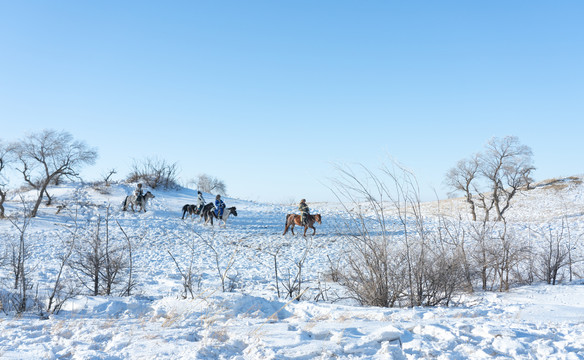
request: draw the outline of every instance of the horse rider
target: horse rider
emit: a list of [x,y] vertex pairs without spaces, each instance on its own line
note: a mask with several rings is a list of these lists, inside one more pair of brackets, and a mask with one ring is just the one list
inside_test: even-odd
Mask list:
[[221,196],[219,195],[216,196],[215,205],[215,213],[216,217],[221,218],[223,214],[224,210],[226,206],[222,199],[221,201]]
[[301,219],[302,225],[306,225],[307,221],[308,221],[309,213],[310,210],[306,203],[306,200],[302,198],[298,206],[298,209],[301,213]]
[[197,202],[198,213],[202,213],[201,212],[205,204],[205,200],[204,199],[201,191],[198,191]]
[[141,203],[143,197],[143,193],[142,184],[140,183],[138,183],[136,189],[134,190],[134,194],[136,197],[136,203]]

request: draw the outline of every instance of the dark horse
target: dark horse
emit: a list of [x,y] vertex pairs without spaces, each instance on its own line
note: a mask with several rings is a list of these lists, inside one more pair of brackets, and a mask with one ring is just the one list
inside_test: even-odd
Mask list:
[[309,227],[314,230],[312,235],[316,234],[316,228],[313,226],[315,222],[321,223],[321,214],[308,215],[307,219],[306,224],[302,224],[301,215],[291,214],[287,214],[286,217],[285,229],[283,235],[285,235],[289,228],[294,236],[294,232],[293,230],[295,225],[304,226],[304,236],[306,236],[306,232]]
[[205,205],[204,206],[200,212],[200,216],[201,220],[205,219],[205,223],[208,221],[209,217],[213,216],[215,206],[213,202],[210,202]]
[[192,219],[193,215],[198,216],[199,214],[199,207],[198,209],[197,205],[191,204],[187,204],[183,206],[182,211],[183,212],[182,217],[183,221],[187,213]]

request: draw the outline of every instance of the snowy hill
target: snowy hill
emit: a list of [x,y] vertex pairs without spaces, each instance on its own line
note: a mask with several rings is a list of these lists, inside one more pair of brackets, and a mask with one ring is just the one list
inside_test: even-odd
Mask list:
[[[238,216],[229,218],[225,226],[203,225],[198,218],[181,219],[183,205],[196,203],[196,192],[189,189],[156,191],[144,214],[121,210],[122,200],[133,190],[131,185],[117,184],[107,188],[74,183],[51,188],[53,206],[43,207],[23,233],[29,255],[26,261],[34,298],[41,301],[40,307],[17,317],[7,308],[14,292],[9,255],[22,234],[16,227],[23,222],[21,197],[14,194],[5,205],[7,213],[14,221],[0,220],[3,261],[0,288],[5,311],[0,316],[0,358],[15,359],[348,359],[492,358],[547,359],[584,359],[584,283],[580,281],[553,286],[541,284],[514,288],[509,293],[483,292],[460,296],[455,306],[430,308],[382,308],[364,307],[341,297],[343,288],[330,280],[330,264],[349,249],[337,234],[346,216],[336,204],[311,204],[312,213],[322,213],[323,223],[317,226],[316,235],[304,238],[299,234],[282,236],[285,214],[295,212],[295,206],[265,204],[230,198],[224,199],[228,207],[236,206]],[[131,287],[126,282],[128,275],[127,262],[122,281],[115,283],[111,296],[91,296],[91,286],[80,286],[78,295],[65,301],[60,311],[44,320],[46,301],[58,275],[60,260],[73,240],[85,251],[98,235],[118,246],[130,243],[131,253],[124,247],[124,260],[131,256]],[[519,224],[551,222],[569,218],[571,231],[581,237],[584,232],[584,187],[579,177],[541,183],[520,197],[509,213],[509,220]],[[466,204],[460,199],[450,199],[439,203],[422,204],[429,213],[463,214]],[[293,291],[294,277],[302,267],[301,301],[286,296],[287,290]],[[72,283],[90,285],[78,272],[66,268],[65,278]],[[32,201],[36,193],[22,193],[24,201]],[[185,287],[186,274],[190,275],[189,288]],[[212,201],[212,194],[204,194],[206,201]],[[78,251],[71,256],[81,258],[82,252]],[[276,283],[275,263],[280,281]]]

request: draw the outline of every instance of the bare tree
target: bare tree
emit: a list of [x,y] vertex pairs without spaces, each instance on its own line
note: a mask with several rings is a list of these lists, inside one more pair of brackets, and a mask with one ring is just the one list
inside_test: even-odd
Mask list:
[[481,171],[483,176],[489,181],[495,208],[497,214],[498,220],[502,220],[505,212],[509,207],[512,199],[521,188],[527,188],[532,181],[531,174],[535,169],[532,163],[532,151],[528,146],[520,144],[518,138],[513,136],[508,136],[502,139],[498,138],[492,138],[487,144],[486,149],[481,158]]
[[512,283],[517,283],[517,280],[512,277],[516,271],[517,266],[522,263],[528,256],[530,249],[514,232],[510,230],[505,221],[503,219],[503,224],[494,239],[496,240],[493,249],[494,251],[492,256],[495,273],[498,278],[499,283],[498,287],[499,291],[508,291]]
[[32,284],[29,283],[30,276],[30,270],[27,264],[31,256],[30,249],[26,241],[26,232],[30,224],[32,219],[26,215],[27,209],[24,199],[21,199],[23,207],[23,215],[20,220],[17,216],[15,219],[9,218],[10,221],[14,227],[18,230],[19,236],[18,243],[12,244],[11,261],[10,261],[14,277],[14,289],[18,291],[19,295],[13,298],[13,308],[19,313],[26,311],[28,307],[29,297],[29,292],[32,288]]
[[183,298],[186,299],[190,293],[192,299],[196,298],[195,297],[194,292],[194,284],[196,281],[199,285],[202,277],[195,275],[194,270],[194,263],[195,257],[193,253],[194,247],[191,246],[191,253],[190,261],[184,270],[176,259],[174,255],[168,249],[167,251],[170,256],[175,264],[177,270],[180,274],[183,282],[182,284],[184,293]]
[[71,178],[79,175],[78,171],[85,164],[93,165],[97,157],[97,150],[89,148],[85,143],[74,140],[71,134],[64,131],[44,130],[29,135],[19,142],[15,143],[11,147],[20,163],[18,169],[22,174],[26,183],[38,190],[39,194],[30,216],[35,217],[44,196],[46,195],[50,204],[51,198],[47,191],[48,185],[63,176]]
[[446,176],[446,182],[449,187],[453,189],[452,193],[460,191],[464,193],[466,200],[469,205],[473,221],[477,219],[476,211],[477,203],[476,205],[475,193],[477,193],[475,185],[475,180],[479,174],[480,162],[477,154],[470,159],[460,160],[455,167],[450,169]]
[[494,231],[494,223],[484,220],[471,224],[470,229],[470,236],[473,241],[473,245],[470,252],[470,257],[473,262],[473,266],[479,273],[481,284],[483,290],[489,290],[489,281],[492,277],[494,260],[491,255],[495,252],[492,238]]
[[445,182],[451,188],[453,193],[458,192],[463,192],[469,204],[473,221],[477,221],[476,208],[484,209],[484,219],[488,222],[490,210],[495,209],[498,221],[503,220],[504,214],[510,207],[511,201],[516,194],[523,189],[528,189],[532,181],[531,174],[535,169],[532,163],[532,150],[527,146],[520,144],[518,138],[513,136],[509,136],[502,138],[492,138],[487,144],[484,152],[474,156],[469,160],[462,160],[446,174]]
[[196,185],[199,191],[210,193],[216,192],[222,195],[226,195],[226,186],[224,182],[220,180],[215,177],[205,174],[200,174],[195,180]]
[[[235,285],[233,281],[234,278],[229,276],[229,274],[236,260],[240,248],[241,240],[238,241],[228,262],[222,261],[221,250],[226,248],[226,243],[217,240],[214,232],[211,236],[210,236],[205,236],[199,235],[202,242],[212,251],[215,261],[215,265],[217,273],[221,281],[222,289],[223,292],[232,291]],[[230,280],[229,286],[226,288],[226,279]]]
[[273,243],[275,244],[269,244],[266,249],[263,250],[268,254],[273,257],[273,268],[274,270],[275,284],[278,298],[279,297],[281,296],[279,285],[279,277],[278,268],[279,270],[278,263],[278,257],[281,250],[282,250],[283,244]]
[[339,169],[340,175],[335,180],[336,185],[333,191],[347,212],[348,218],[344,225],[345,238],[351,246],[344,259],[347,265],[340,270],[339,280],[347,289],[351,296],[362,304],[388,307],[448,304],[454,293],[464,288],[465,281],[463,263],[459,257],[464,252],[458,251],[456,244],[429,235],[422,212],[418,184],[413,173],[395,162],[392,168],[386,167],[382,169],[383,178],[361,165],[364,174],[358,174],[350,169]]
[[566,216],[562,218],[561,225],[555,229],[550,225],[547,226],[547,231],[536,232],[539,236],[541,240],[539,243],[540,247],[537,252],[538,262],[539,267],[538,271],[540,279],[545,281],[549,284],[555,285],[558,282],[566,275],[562,268],[568,267],[568,272],[567,276],[570,281],[572,280],[574,257],[574,252],[580,239],[578,238],[574,239],[570,231],[568,219]]
[[[198,243],[200,239],[203,239],[201,235],[197,233],[191,228],[190,231],[191,236],[186,240],[180,237],[177,238],[177,241],[184,244],[188,249],[189,258],[187,263],[181,263],[170,250],[166,250],[175,264],[177,270],[181,276],[183,288],[183,294],[182,296],[185,300],[190,295],[193,300],[195,297],[194,288],[195,284],[200,289],[202,279],[201,275],[196,273],[197,269],[195,263],[199,256],[198,249]],[[183,251],[186,249],[181,249],[181,254],[187,254]]]
[[443,214],[439,216],[438,238],[440,239],[440,243],[446,243],[456,253],[452,255],[460,260],[456,262],[462,267],[460,276],[464,279],[463,283],[465,283],[463,286],[465,291],[471,293],[473,292],[473,278],[477,270],[473,268],[470,262],[470,257],[468,254],[468,240],[470,232],[462,221],[460,216],[455,220],[446,218]]
[[142,161],[134,161],[129,175],[127,179],[128,182],[142,182],[152,189],[155,189],[161,187],[169,189],[178,187],[178,167],[177,163],[170,163],[164,160],[158,159],[147,158]]
[[[115,240],[110,234],[109,217],[109,207],[105,218],[99,216],[96,222],[94,232],[89,232],[82,241],[79,241],[69,263],[74,270],[84,286],[90,290],[92,295],[111,295],[116,287],[120,284],[126,283],[123,278],[129,268],[128,259],[128,249],[125,244]],[[128,294],[128,287],[126,285],[121,293]]]
[[0,141],[0,219],[5,218],[5,212],[4,203],[6,199],[7,194],[7,190],[5,189],[6,183],[6,179],[3,173],[6,167],[12,160],[11,156],[10,156],[12,152],[11,148],[7,146]]
[[[117,225],[124,236],[126,240],[127,244],[126,250],[128,251],[127,256],[127,270],[128,268],[127,276],[126,287],[121,293],[122,296],[131,296],[132,292],[137,286],[137,282],[133,275],[134,273],[133,243],[131,238],[123,228],[120,223],[116,220]],[[143,236],[139,238],[140,242],[143,238]]]
[[117,170],[115,169],[111,169],[106,173],[102,174],[103,180],[106,187],[109,187],[111,183],[111,179],[113,175],[117,174]]
[[79,225],[77,219],[77,210],[73,219],[73,228],[67,228],[70,237],[61,239],[62,244],[61,248],[65,250],[57,256],[59,263],[58,271],[52,287],[49,292],[46,308],[46,312],[50,314],[58,314],[66,301],[76,296],[80,293],[77,284],[74,282],[64,280],[65,272],[70,258],[73,253],[79,234]]
[[[288,267],[286,274],[280,282],[286,291],[286,296],[287,298],[300,300],[303,295],[309,288],[304,281],[304,276],[303,272],[305,263],[312,248],[312,239],[307,239],[305,250],[298,256],[294,260],[294,271],[291,271]],[[274,258],[274,264],[277,270],[276,256]]]

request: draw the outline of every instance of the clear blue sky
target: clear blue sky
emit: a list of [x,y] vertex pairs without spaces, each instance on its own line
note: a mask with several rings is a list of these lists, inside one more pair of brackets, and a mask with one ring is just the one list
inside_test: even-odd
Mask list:
[[584,1],[573,1],[204,1],[0,1],[0,140],[12,141],[23,137],[26,132],[48,128],[69,131],[75,138],[99,149],[98,163],[82,172],[86,179],[98,179],[107,169],[118,169],[118,180],[126,175],[134,160],[157,157],[179,165],[183,182],[203,172],[223,180],[231,197],[276,202],[307,198],[308,202],[333,199],[326,186],[335,175],[332,164],[363,164],[374,169],[392,157],[415,172],[426,200],[446,193],[443,174],[459,160],[482,150],[489,137],[514,135],[533,149],[537,180],[584,173]]

